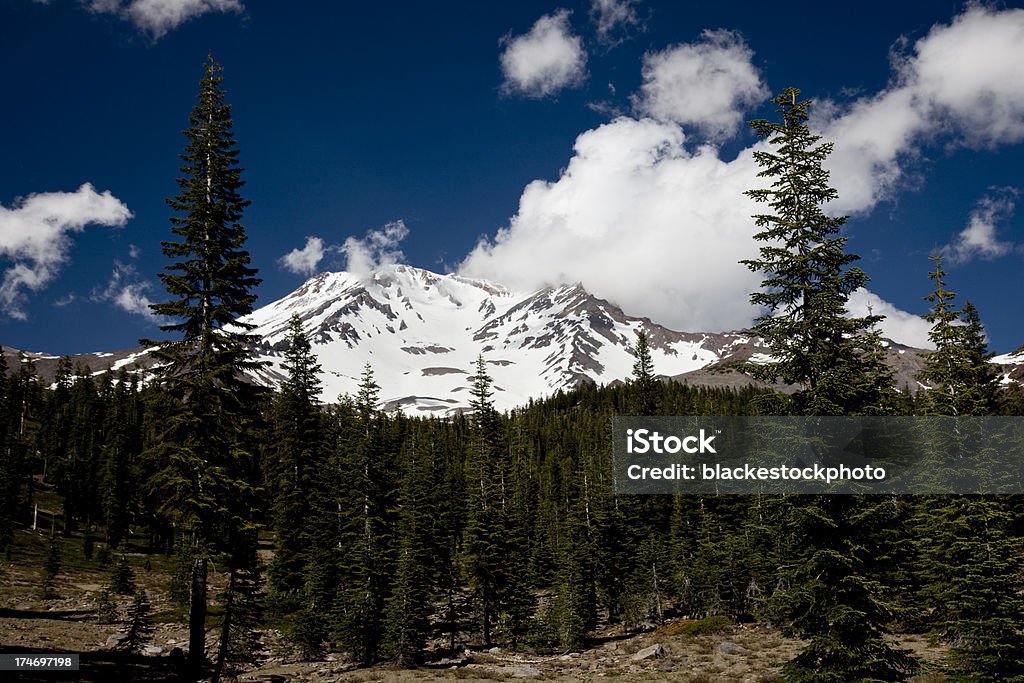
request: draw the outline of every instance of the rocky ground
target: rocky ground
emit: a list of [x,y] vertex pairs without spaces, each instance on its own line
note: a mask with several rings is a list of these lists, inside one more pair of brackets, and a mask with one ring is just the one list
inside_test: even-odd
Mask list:
[[[263,631],[259,664],[236,677],[245,683],[297,681],[369,681],[520,680],[584,681],[588,680],[655,681],[762,683],[779,680],[779,666],[801,648],[800,643],[764,626],[674,620],[643,633],[625,633],[613,627],[600,631],[584,650],[550,654],[533,654],[492,648],[432,662],[412,671],[383,666],[360,669],[332,654],[316,662],[303,661],[274,628]],[[137,584],[145,589],[152,604],[155,624],[151,644],[143,655],[131,655],[118,648],[131,596],[115,596],[120,622],[100,623],[97,612],[100,593],[109,576],[109,569],[83,557],[80,537],[63,540],[63,570],[55,583],[55,597],[44,598],[40,592],[45,535],[19,532],[11,559],[0,561],[0,653],[81,653],[82,669],[78,674],[37,674],[22,680],[154,681],[176,680],[178,649],[188,644],[183,612],[171,604],[166,589],[170,567],[166,558],[129,553]],[[919,636],[904,636],[899,641],[932,662],[943,654]],[[935,675],[917,677],[919,682],[943,680]],[[211,627],[207,642],[214,643],[217,634]]]

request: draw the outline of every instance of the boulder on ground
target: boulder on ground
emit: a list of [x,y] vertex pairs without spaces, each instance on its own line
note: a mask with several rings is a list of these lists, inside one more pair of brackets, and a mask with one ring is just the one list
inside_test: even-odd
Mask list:
[[665,648],[660,644],[656,644],[637,651],[637,652],[631,656],[633,661],[640,661],[652,658],[659,658],[665,656]]
[[718,647],[719,651],[725,654],[746,655],[750,653],[750,650],[732,642],[723,642]]

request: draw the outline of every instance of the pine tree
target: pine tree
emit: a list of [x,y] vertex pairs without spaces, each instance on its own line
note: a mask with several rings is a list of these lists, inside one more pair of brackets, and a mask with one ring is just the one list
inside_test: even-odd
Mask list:
[[[926,499],[921,516],[921,572],[927,580],[921,595],[935,607],[929,617],[938,638],[951,644],[949,679],[956,681],[1024,681],[1024,636],[1019,627],[1024,618],[1019,557],[1024,547],[1018,531],[1014,527],[1014,504],[1009,498],[993,496],[947,496]],[[926,364],[919,378],[933,387],[927,391],[925,409],[929,414],[960,417],[991,415],[996,406],[996,378],[980,318],[974,306],[967,301],[959,312],[952,306],[956,294],[947,290],[941,256],[938,252],[930,258],[936,265],[929,275],[936,289],[926,298],[933,306],[926,318],[932,325],[929,336],[936,349],[925,357]],[[968,458],[981,458],[984,454],[970,451],[963,444],[978,423],[963,420],[942,447],[948,451],[965,453]]]
[[156,482],[165,495],[164,509],[184,529],[192,548],[189,623],[189,659],[194,672],[204,664],[208,563],[215,550],[235,555],[235,544],[253,543],[251,459],[243,437],[251,392],[240,375],[258,365],[249,358],[250,326],[237,318],[251,312],[256,296],[251,291],[260,281],[245,249],[246,233],[239,221],[248,202],[238,194],[242,186],[229,104],[225,102],[220,65],[210,56],[200,83],[198,99],[190,118],[178,195],[167,202],[178,214],[171,219],[175,240],[163,242],[163,252],[172,262],[160,276],[171,300],[151,305],[155,313],[177,321],[160,327],[182,337],[156,343],[155,357],[160,361],[159,382],[176,403],[154,456],[166,463]]
[[138,482],[135,476],[135,461],[141,450],[141,412],[138,398],[137,379],[130,379],[122,368],[114,387],[112,397],[104,418],[103,430],[105,434],[105,442],[102,448],[102,463],[99,482],[101,507],[106,530],[107,543],[112,548],[118,548],[128,529],[137,498]]
[[794,541],[804,549],[797,565],[783,577],[791,585],[774,602],[792,621],[783,628],[784,633],[807,639],[809,644],[782,668],[785,680],[794,682],[903,681],[917,668],[908,651],[895,648],[885,637],[884,626],[896,617],[895,606],[880,598],[881,587],[866,574],[870,559],[868,548],[859,542],[868,511],[859,511],[849,503],[850,496],[822,496],[813,504],[792,507],[790,520]]
[[229,665],[252,664],[257,658],[257,653],[261,646],[258,629],[262,616],[260,595],[262,583],[257,562],[253,559],[239,568],[234,568],[230,571],[226,588],[217,598],[223,608],[224,617],[220,629],[219,648],[213,671],[212,681],[217,683],[226,672]]
[[431,611],[431,589],[436,572],[431,570],[431,519],[436,511],[431,494],[432,483],[437,473],[432,470],[426,451],[427,447],[414,438],[414,442],[406,450],[400,492],[400,506],[398,520],[398,553],[395,574],[386,608],[386,642],[389,653],[402,666],[415,665],[420,661],[429,631]]
[[[765,274],[761,290],[751,295],[751,302],[765,309],[752,330],[770,347],[774,362],[754,371],[761,376],[798,386],[788,410],[799,415],[838,415],[879,414],[891,410],[891,373],[885,369],[876,326],[881,316],[852,317],[846,309],[850,294],[867,283],[868,275],[851,264],[860,258],[845,251],[847,238],[838,235],[847,218],[827,216],[822,207],[838,196],[823,165],[833,148],[807,127],[810,101],[798,101],[799,90],[789,87],[774,99],[782,124],[758,119],[750,124],[771,149],[754,151],[761,177],[771,179],[771,186],[745,193],[757,202],[768,204],[773,212],[755,216],[757,240],[768,243],[760,248],[760,258],[743,261],[751,270]],[[880,599],[877,584],[867,578],[859,527],[849,523],[858,516],[859,500],[843,496],[800,497],[791,501],[792,536],[797,539],[790,590],[781,593],[776,604],[791,618],[790,633],[809,641],[807,647],[783,669],[788,681],[905,680],[913,666],[906,653],[894,649],[884,638],[884,626],[892,617],[892,609]]]
[[270,569],[271,587],[275,594],[286,599],[294,599],[300,592],[304,582],[302,576],[308,553],[312,547],[309,502],[316,473],[325,466],[323,418],[318,403],[321,388],[318,374],[320,368],[298,315],[294,315],[289,323],[288,345],[283,366],[288,374],[273,408],[273,430],[267,466],[276,541],[274,558]]
[[555,593],[552,614],[559,645],[566,650],[582,648],[587,632],[596,624],[596,599],[593,579],[590,572],[589,549],[579,510],[572,510],[562,524],[555,582]]
[[466,462],[467,507],[464,551],[467,576],[479,599],[483,642],[490,644],[502,587],[506,578],[506,567],[504,515],[505,478],[500,456],[500,418],[493,405],[492,380],[488,373],[482,355],[476,361],[476,372],[471,378],[471,391],[472,431]]
[[41,418],[44,411],[44,395],[34,360],[18,351],[18,369],[8,377],[7,384],[8,431],[5,458],[5,467],[11,474],[10,488],[11,496],[1,503],[8,509],[12,518],[17,519],[19,515],[22,521],[29,522],[27,512],[32,509],[34,490],[32,473],[40,469],[33,469],[40,464],[45,471],[45,463],[40,463],[32,456],[37,453],[36,446],[41,439]]
[[128,609],[128,619],[125,628],[125,639],[121,642],[120,647],[132,653],[140,654],[152,638],[154,630],[151,612],[152,608],[145,590],[140,588],[136,593],[132,603]]
[[13,442],[14,432],[11,381],[8,377],[8,367],[3,347],[0,345],[0,550],[8,551],[14,536],[14,527],[16,519],[18,491],[21,477],[20,463],[16,458],[17,453]]
[[135,576],[130,564],[126,556],[122,554],[116,564],[112,572],[109,585],[109,590],[114,593],[122,595],[131,595],[136,592]]
[[654,366],[651,358],[649,345],[646,333],[641,329],[636,332],[637,339],[633,351],[636,360],[633,366],[631,388],[633,396],[632,412],[637,415],[644,416],[656,414],[659,383],[654,374]]
[[342,528],[339,540],[342,560],[340,570],[341,587],[336,605],[335,629],[341,642],[348,646],[360,663],[371,664],[377,660],[384,637],[384,611],[389,579],[392,575],[393,497],[393,471],[384,439],[386,418],[378,409],[380,389],[373,377],[372,369],[367,363],[356,395],[354,420],[339,444],[343,452],[341,469],[347,480],[341,496],[340,524]]
[[997,375],[989,364],[993,354],[988,351],[983,328],[976,308],[968,301],[960,312],[954,308],[955,293],[946,289],[945,272],[942,267],[942,256],[937,251],[931,258],[935,269],[928,274],[936,289],[924,299],[932,303],[932,309],[924,318],[932,324],[928,337],[936,349],[925,355],[925,366],[918,378],[933,387],[927,393],[927,410],[930,415],[987,415],[994,410],[996,401]]
[[884,370],[875,351],[880,339],[870,333],[882,316],[853,317],[845,309],[851,293],[869,282],[864,271],[850,265],[860,258],[845,251],[847,238],[838,235],[847,217],[829,217],[822,206],[838,197],[836,191],[828,185],[829,173],[822,165],[832,151],[832,143],[820,143],[820,136],[812,134],[807,125],[810,100],[798,101],[799,90],[789,87],[773,100],[782,116],[782,124],[760,119],[750,123],[760,138],[769,142],[773,149],[754,151],[755,160],[762,168],[758,176],[772,179],[771,187],[746,191],[756,202],[769,204],[773,212],[754,216],[759,231],[754,239],[768,244],[760,248],[760,258],[742,261],[752,270],[766,275],[760,291],[751,294],[751,302],[765,310],[752,329],[771,350],[774,361],[754,370],[761,377],[800,387],[793,396],[793,413],[809,415],[837,415],[873,412],[882,399],[877,393],[886,385],[874,377]]
[[112,599],[108,590],[102,589],[98,597],[96,614],[98,623],[108,624],[116,622],[118,618],[117,605]]

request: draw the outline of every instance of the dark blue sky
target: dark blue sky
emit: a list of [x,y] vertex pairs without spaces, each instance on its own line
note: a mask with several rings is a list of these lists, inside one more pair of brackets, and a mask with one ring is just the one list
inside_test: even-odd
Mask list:
[[[491,237],[516,214],[524,187],[536,178],[555,182],[571,160],[576,137],[611,120],[609,111],[638,116],[630,98],[641,88],[643,55],[699,40],[704,29],[734,29],[753,53],[751,61],[771,93],[796,84],[809,96],[849,103],[891,87],[890,51],[904,36],[912,44],[965,10],[963,3],[722,3],[634,2],[635,23],[614,31],[618,43],[599,40],[590,2],[440,3],[400,2],[361,3],[240,1],[244,11],[212,12],[169,28],[158,38],[129,14],[92,13],[76,0],[0,0],[0,47],[6,94],[0,116],[4,152],[0,172],[0,205],[10,210],[32,193],[73,192],[86,182],[124,202],[134,215],[120,228],[90,225],[70,235],[64,258],[38,290],[21,289],[20,318],[0,311],[0,344],[64,354],[127,347],[156,332],[151,322],[116,305],[110,278],[120,262],[120,284],[132,283],[154,301],[162,297],[156,275],[166,264],[159,242],[169,237],[167,196],[172,195],[189,113],[208,50],[222,63],[246,180],[248,246],[261,275],[260,304],[282,296],[305,279],[280,267],[278,259],[314,235],[335,246],[400,218],[411,231],[401,244],[407,263],[439,271],[457,267],[482,236]],[[1022,289],[1022,219],[1008,205],[1021,181],[1024,152],[1016,134],[969,144],[935,133],[904,152],[901,179],[886,197],[851,219],[849,234],[877,296],[910,313],[924,313],[929,249],[952,243],[986,196],[1002,202],[995,212],[1000,254],[979,252],[950,267],[950,286],[979,307],[995,349],[1005,353],[1024,342],[1018,295]],[[499,57],[509,42],[561,7],[572,11],[566,23],[587,53],[586,78],[541,99],[506,91]],[[727,161],[755,141],[746,127],[721,142],[720,157]],[[0,268],[7,270],[24,259],[0,246]],[[343,254],[331,252],[319,269],[344,268]],[[763,107],[746,107],[745,118],[772,114]],[[1020,4],[1000,3],[992,13]]]

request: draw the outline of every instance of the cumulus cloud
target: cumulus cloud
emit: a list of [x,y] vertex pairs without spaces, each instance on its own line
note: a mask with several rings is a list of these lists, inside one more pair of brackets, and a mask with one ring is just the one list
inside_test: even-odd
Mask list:
[[317,272],[318,266],[325,254],[324,242],[322,238],[310,236],[306,238],[305,246],[301,249],[293,249],[279,259],[280,266],[286,270],[295,274],[311,276]]
[[945,256],[954,264],[961,264],[978,257],[989,260],[1009,254],[1016,247],[1012,242],[1000,240],[997,235],[997,226],[1013,216],[1015,209],[1015,202],[1019,192],[1014,188],[994,188],[991,193],[979,200],[969,217],[968,224],[943,251]]
[[114,267],[109,281],[103,290],[94,291],[91,297],[92,301],[112,303],[116,307],[130,314],[142,316],[150,322],[156,324],[160,324],[164,321],[162,317],[155,314],[149,306],[153,303],[146,294],[151,288],[151,284],[140,280],[138,273],[134,265],[125,263],[115,260]]
[[743,113],[749,107],[763,103],[769,93],[752,61],[753,53],[738,33],[725,30],[706,30],[698,42],[678,45],[659,52],[646,53],[643,63],[643,81],[639,93],[632,98],[634,108],[640,114],[700,131],[711,139],[720,139],[734,134],[743,121]]
[[[722,330],[746,328],[758,313],[749,303],[749,293],[760,286],[762,278],[737,262],[757,256],[752,216],[758,208],[742,193],[761,184],[751,152],[762,142],[725,160],[714,145],[684,145],[692,128],[713,136],[733,130],[755,91],[763,88],[750,51],[735,34],[712,32],[697,42],[649,55],[644,64],[644,84],[634,103],[641,118],[621,117],[578,136],[571,159],[556,181],[536,180],[524,188],[516,215],[491,239],[482,240],[460,264],[460,273],[491,278],[525,289],[579,282],[594,294],[675,329]],[[990,145],[1021,140],[1024,126],[1024,72],[1006,65],[1024,64],[1024,10],[998,10],[972,5],[949,24],[935,27],[906,54],[894,56],[892,81],[882,92],[866,95],[846,106],[820,101],[813,126],[836,144],[828,165],[841,198],[828,209],[834,213],[867,212],[889,196],[914,168],[912,161],[924,145]],[[889,318],[882,331],[902,343],[921,345],[927,341],[925,324],[865,291],[851,301],[852,314],[865,314],[868,305]],[[692,101],[670,92],[669,82],[706,91]],[[737,73],[742,87],[724,74]],[[702,109],[709,99],[720,104]],[[707,84],[697,74],[708,73]]]
[[933,349],[934,347],[928,337],[931,326],[923,317],[902,310],[868,290],[861,288],[852,293],[848,301],[847,309],[850,314],[857,317],[872,315],[881,315],[886,317],[879,324],[880,331],[884,337],[897,341],[902,344],[918,348]]
[[742,193],[749,188],[758,171],[748,150],[732,161],[723,161],[710,145],[687,151],[679,126],[647,119],[621,118],[578,136],[569,165],[556,182],[534,181],[524,189],[516,216],[492,239],[480,243],[461,264],[461,272],[471,276],[492,278],[523,290],[578,281],[594,294],[612,301],[634,314],[645,315],[677,329],[727,330],[745,327],[756,314],[746,295],[760,284],[760,278],[737,261],[757,256],[750,217],[756,206]]
[[82,0],[88,11],[98,14],[112,14],[130,22],[153,39],[157,40],[178,26],[194,18],[213,12],[230,12],[241,13],[244,9],[241,0]]
[[573,34],[568,20],[570,11],[563,9],[540,18],[526,35],[503,38],[504,49],[500,56],[500,63],[504,77],[503,91],[509,94],[519,94],[533,98],[542,98],[556,93],[562,89],[580,84],[585,79],[587,57],[581,39]]
[[592,0],[590,15],[595,24],[598,40],[606,44],[616,44],[622,41],[618,36],[621,32],[640,25],[635,6],[638,0]]
[[820,109],[814,125],[829,139],[835,141],[834,152],[828,163],[839,198],[831,208],[839,213],[863,213],[893,195],[922,146],[943,139],[947,144],[986,148],[1024,140],[1024,72],[1017,67],[1024,59],[1024,9],[1001,10],[973,4],[947,25],[936,25],[910,49],[892,53],[893,77],[889,86],[875,95],[864,97],[842,108],[832,103]]
[[363,239],[348,237],[339,250],[345,254],[347,261],[345,271],[365,278],[382,266],[402,261],[405,257],[399,248],[400,243],[410,232],[401,219],[387,224],[380,229],[369,231]]
[[0,257],[11,262],[0,283],[0,311],[13,318],[25,319],[24,304],[27,290],[38,291],[54,279],[67,259],[72,234],[83,231],[86,226],[92,224],[121,228],[132,216],[131,210],[108,191],[99,193],[87,182],[74,192],[39,193],[16,199],[10,208],[0,205]]

